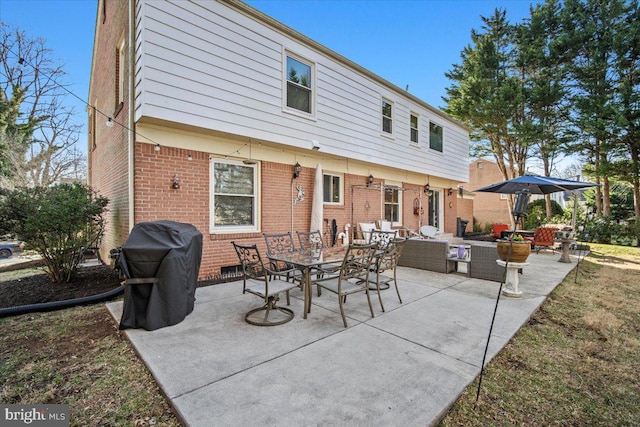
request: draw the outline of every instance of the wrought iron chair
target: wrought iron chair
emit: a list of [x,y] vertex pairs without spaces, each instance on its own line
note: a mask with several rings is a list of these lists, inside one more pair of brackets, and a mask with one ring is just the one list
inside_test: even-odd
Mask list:
[[372,230],[371,236],[370,243],[377,245],[378,249],[384,250],[387,245],[394,239],[395,239],[397,235],[397,231],[392,231]]
[[[293,238],[291,232],[287,232],[285,233],[263,233],[267,249],[267,256],[293,252],[297,251],[296,250]],[[293,266],[283,262],[277,262],[271,261],[271,270],[277,273],[283,274],[287,280],[297,281],[300,286],[302,285],[301,278],[301,272],[293,268]]]
[[[302,250],[321,249],[326,248],[321,231],[317,230],[317,231],[306,232],[296,231],[299,242],[299,246]],[[317,268],[317,278],[319,279],[328,275],[337,275],[340,269],[340,263],[331,263],[329,264],[323,264]],[[317,295],[321,297],[321,289],[319,285],[317,288]]]
[[326,247],[323,240],[322,233],[318,230],[316,231],[306,232],[296,231],[299,242],[299,247],[304,250],[309,249],[321,249]]
[[376,245],[364,245],[352,244],[348,248],[341,265],[339,275],[335,277],[316,279],[313,283],[331,292],[337,294],[341,314],[345,328],[347,327],[347,323],[343,305],[347,295],[365,291],[371,315],[374,318],[374,314],[369,294],[368,281],[373,256],[376,250]]
[[[376,274],[375,283],[372,279],[368,282],[375,285],[375,290],[377,291],[380,304],[382,311],[385,312],[380,292],[383,289],[388,289],[392,281],[394,283],[399,302],[403,303],[399,291],[396,272],[398,261],[407,240],[398,238],[388,242],[384,249],[384,252],[374,257],[371,272]],[[384,272],[389,272],[393,275],[383,275]]]
[[[234,242],[232,242],[241,264],[243,273],[243,294],[248,292],[257,296],[263,299],[265,304],[258,308],[250,310],[245,316],[245,321],[250,324],[260,326],[273,326],[283,324],[293,319],[294,314],[291,309],[275,305],[279,299],[279,294],[285,292],[288,306],[290,303],[289,290],[298,287],[296,283],[283,280],[279,278],[283,271],[273,271],[266,267],[261,258],[257,245],[239,245]],[[274,320],[269,317],[275,312],[280,314],[282,318],[278,320]]]

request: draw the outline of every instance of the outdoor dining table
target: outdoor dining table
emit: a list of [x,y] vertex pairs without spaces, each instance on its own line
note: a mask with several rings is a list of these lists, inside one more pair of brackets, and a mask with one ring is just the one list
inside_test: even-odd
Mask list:
[[273,261],[282,262],[286,263],[301,270],[304,296],[304,311],[303,318],[306,319],[311,307],[312,292],[311,291],[311,270],[330,263],[335,263],[343,260],[347,247],[330,247],[328,248],[310,249],[269,255],[268,258]]

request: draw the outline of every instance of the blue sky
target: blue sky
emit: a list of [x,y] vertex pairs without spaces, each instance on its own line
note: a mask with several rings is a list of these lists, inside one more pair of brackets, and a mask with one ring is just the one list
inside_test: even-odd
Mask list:
[[[490,16],[497,7],[506,8],[508,17],[513,23],[529,16],[529,6],[539,0],[363,0],[249,0],[249,4],[266,14],[311,38],[402,88],[408,87],[410,93],[436,107],[442,107],[445,88],[452,83],[443,75],[460,61],[460,52],[470,41],[471,28],[479,29],[482,23],[480,16]],[[53,58],[60,61],[73,83],[70,89],[81,99],[87,100],[97,0],[0,0],[0,20],[24,30],[30,38],[41,37],[47,40],[47,46],[53,50]],[[84,107],[78,100],[68,99],[75,104],[81,122],[85,120]]]

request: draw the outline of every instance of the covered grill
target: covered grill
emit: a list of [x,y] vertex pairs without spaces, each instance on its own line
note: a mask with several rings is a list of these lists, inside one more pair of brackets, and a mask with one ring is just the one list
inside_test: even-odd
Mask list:
[[131,328],[141,328],[153,330],[179,323],[194,309],[195,293],[202,254],[202,235],[193,225],[171,221],[142,222],[134,226],[127,240],[122,247],[119,262],[122,272],[126,278],[126,284],[122,317],[120,323],[120,329]]

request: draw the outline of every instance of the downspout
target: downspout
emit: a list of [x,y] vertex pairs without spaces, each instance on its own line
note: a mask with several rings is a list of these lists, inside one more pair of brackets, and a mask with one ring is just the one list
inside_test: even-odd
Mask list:
[[135,14],[136,0],[129,0],[129,73],[128,101],[129,105],[128,124],[129,131],[128,136],[128,227],[130,232],[135,223],[135,214],[134,210],[135,196],[134,178],[135,168],[135,143],[136,138],[134,114],[135,103],[134,96],[135,70]]

